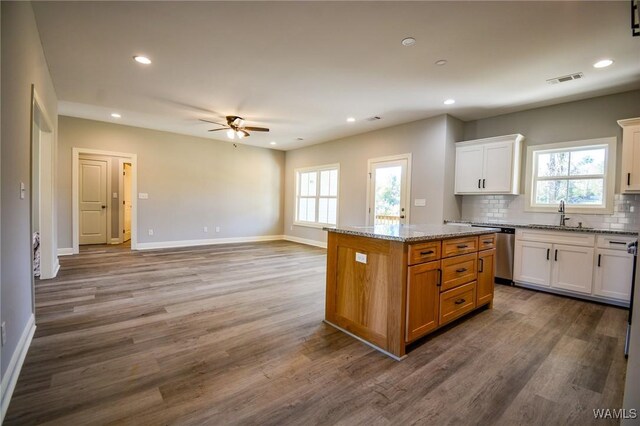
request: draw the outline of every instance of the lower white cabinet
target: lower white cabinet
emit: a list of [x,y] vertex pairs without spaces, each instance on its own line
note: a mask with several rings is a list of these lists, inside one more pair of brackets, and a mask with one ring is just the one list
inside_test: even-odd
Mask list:
[[514,281],[535,284],[542,286],[550,286],[551,268],[550,256],[552,244],[546,243],[516,240],[514,254]]
[[594,270],[594,294],[605,297],[625,301],[630,301],[631,284],[634,257],[623,250],[598,249],[596,252],[596,260]]
[[516,241],[515,246],[514,271],[514,281],[532,284],[583,293],[591,293],[592,287],[592,276],[594,248],[527,241]]
[[551,281],[551,287],[582,293],[591,294],[592,290],[593,274],[593,266],[594,248],[576,246],[553,244],[553,261]]
[[563,232],[524,230],[518,229],[516,233],[514,260],[514,279],[516,283],[553,292],[555,290],[563,294],[572,294],[589,299],[627,305],[630,300],[630,294],[634,257],[626,252],[626,244],[636,238],[631,237],[598,235],[597,239],[592,235]]

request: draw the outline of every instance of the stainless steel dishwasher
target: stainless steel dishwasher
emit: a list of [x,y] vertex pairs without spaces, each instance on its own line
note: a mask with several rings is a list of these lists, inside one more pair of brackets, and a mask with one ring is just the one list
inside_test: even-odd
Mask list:
[[515,228],[509,228],[496,225],[482,225],[483,227],[491,226],[501,229],[497,234],[496,255],[496,265],[495,282],[498,283],[512,285],[513,281],[514,245],[515,247]]

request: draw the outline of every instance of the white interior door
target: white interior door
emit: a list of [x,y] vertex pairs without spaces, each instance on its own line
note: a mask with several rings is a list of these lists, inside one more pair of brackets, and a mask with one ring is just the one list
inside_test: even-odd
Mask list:
[[131,164],[127,163],[123,163],[123,195],[124,217],[124,240],[125,242],[131,239],[131,220],[132,200],[131,177],[132,179],[131,170]]
[[80,228],[79,237],[79,244],[107,244],[107,171],[108,164],[107,160],[80,159],[79,164],[79,207],[80,217],[79,224]]
[[369,176],[370,180],[368,205],[369,221],[369,225],[382,225],[387,224],[392,225],[409,223],[408,217],[409,184],[408,179],[409,159],[406,158],[392,160],[370,161],[370,165]]

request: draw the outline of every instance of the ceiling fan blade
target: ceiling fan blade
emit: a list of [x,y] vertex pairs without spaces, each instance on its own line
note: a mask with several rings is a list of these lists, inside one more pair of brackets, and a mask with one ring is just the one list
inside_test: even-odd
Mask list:
[[209,123],[216,124],[221,126],[225,126],[225,124],[220,123],[209,120],[203,119],[198,119],[201,121]]
[[220,128],[207,130],[210,132],[222,130],[226,130],[230,128],[227,127],[223,127],[225,128]]
[[247,127],[243,127],[244,130],[262,132],[269,132],[269,128],[259,127],[245,126]]
[[241,133],[244,136],[240,137],[241,139],[244,138],[248,137],[251,135],[248,132],[243,129],[239,129],[237,132],[239,137]]

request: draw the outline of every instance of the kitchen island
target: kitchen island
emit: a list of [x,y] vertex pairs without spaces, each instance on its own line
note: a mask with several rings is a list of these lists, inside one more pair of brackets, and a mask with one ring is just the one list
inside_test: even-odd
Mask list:
[[496,228],[476,228],[452,225],[375,225],[377,226],[325,228],[328,233],[325,322],[353,336],[398,360],[405,356],[407,345],[450,322],[483,306],[491,306],[493,299],[496,233]]

